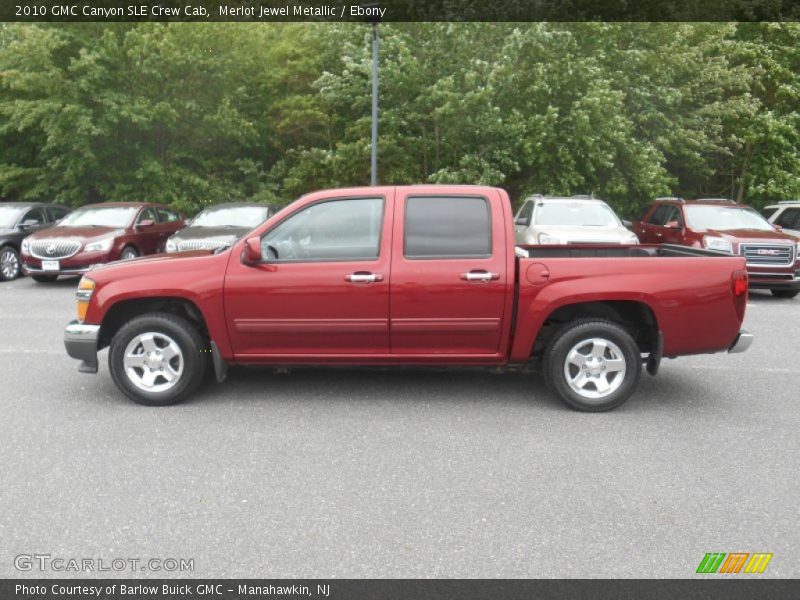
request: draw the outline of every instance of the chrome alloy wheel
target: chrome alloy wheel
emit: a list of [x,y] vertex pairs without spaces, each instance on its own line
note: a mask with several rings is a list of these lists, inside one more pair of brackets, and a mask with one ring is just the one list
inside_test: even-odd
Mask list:
[[125,372],[128,378],[137,388],[146,392],[164,392],[174,387],[180,379],[184,369],[184,359],[182,351],[178,345],[172,338],[165,334],[157,332],[148,332],[135,336],[127,346],[124,353],[123,362]]
[[16,278],[19,274],[20,266],[19,259],[15,251],[11,248],[6,247],[0,253],[0,270],[2,273],[4,278],[8,280]]
[[623,383],[626,371],[626,362],[622,350],[615,344],[609,340],[601,338],[591,338],[577,342],[567,354],[564,366],[564,374],[569,387],[583,398],[600,400],[615,392]]

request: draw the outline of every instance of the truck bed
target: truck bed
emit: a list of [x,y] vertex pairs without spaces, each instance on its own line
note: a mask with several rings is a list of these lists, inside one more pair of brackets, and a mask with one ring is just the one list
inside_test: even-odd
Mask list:
[[[561,258],[636,257],[689,257],[693,256],[708,257],[728,257],[732,255],[717,251],[670,244],[650,245],[633,245],[627,246],[600,244],[581,244],[579,245],[551,246],[535,245],[517,245],[517,256],[521,258]],[[518,251],[525,252],[527,256],[522,254]]]

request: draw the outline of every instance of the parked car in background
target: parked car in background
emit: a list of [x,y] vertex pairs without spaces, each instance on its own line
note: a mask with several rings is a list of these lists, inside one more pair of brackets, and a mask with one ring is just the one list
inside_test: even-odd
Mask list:
[[772,224],[781,227],[783,231],[792,235],[800,236],[800,201],[784,201],[766,206],[761,210],[761,214]]
[[214,250],[231,244],[263,222],[274,213],[274,209],[268,205],[256,203],[237,202],[220,204],[208,207],[195,216],[187,226],[174,234],[166,241],[166,252],[175,252],[191,250]]
[[800,239],[778,230],[761,215],[750,207],[724,199],[704,199],[688,201],[677,198],[661,198],[655,200],[633,224],[634,230],[642,243],[660,243],[677,244],[720,251],[745,257],[750,280],[750,287],[754,289],[769,289],[775,297],[794,298],[800,291],[800,263],[798,259]]
[[576,410],[599,411],[618,407],[634,392],[644,366],[654,376],[663,356],[746,350],[753,337],[740,329],[746,307],[747,277],[743,258],[692,248],[611,244],[576,247],[515,244],[511,206],[506,191],[484,186],[418,185],[355,188],[321,191],[303,196],[227,249],[214,253],[204,251],[177,253],[99,267],[82,278],[77,291],[77,320],[66,326],[65,345],[69,355],[81,361],[79,371],[97,373],[99,349],[107,346],[111,377],[122,392],[143,405],[169,405],[185,399],[203,382],[211,364],[219,381],[224,380],[228,364],[294,365],[461,366],[505,367],[537,363],[551,389]]
[[64,217],[69,211],[68,207],[37,202],[1,202],[0,207],[0,280],[5,281],[12,280],[20,275],[22,266],[20,255],[22,242],[25,237],[44,228],[48,227]]
[[23,271],[31,276],[38,282],[53,281],[60,275],[74,275],[84,273],[95,265],[120,260],[126,260],[163,251],[167,238],[185,224],[183,216],[172,208],[154,203],[119,203],[111,202],[84,206],[75,210],[55,226],[38,232],[24,239],[21,248]]
[[586,196],[558,197],[549,197],[535,195],[526,199],[515,218],[514,224],[517,243],[534,245],[587,244],[638,244],[638,237],[626,228],[611,208],[604,201]]

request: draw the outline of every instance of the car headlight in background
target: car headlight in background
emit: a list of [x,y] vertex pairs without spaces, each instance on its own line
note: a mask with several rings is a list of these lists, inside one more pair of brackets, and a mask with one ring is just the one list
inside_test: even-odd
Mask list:
[[115,238],[113,237],[109,237],[102,240],[90,243],[85,245],[84,250],[86,252],[106,252],[110,250],[113,245]]
[[165,248],[166,252],[176,252],[178,251],[178,247],[177,243],[171,238],[167,240]]
[[30,243],[29,238],[25,237],[22,241],[21,246],[21,251],[24,253],[29,254],[30,252]]
[[706,249],[715,250],[729,253],[733,253],[733,247],[731,242],[715,236],[705,236],[703,239],[703,244]]
[[80,322],[83,322],[86,316],[91,298],[93,294],[96,285],[94,281],[84,276],[80,280],[76,294],[77,304],[77,317]]
[[557,238],[541,232],[538,236],[538,240],[539,244],[547,244],[556,245],[561,244],[561,241]]

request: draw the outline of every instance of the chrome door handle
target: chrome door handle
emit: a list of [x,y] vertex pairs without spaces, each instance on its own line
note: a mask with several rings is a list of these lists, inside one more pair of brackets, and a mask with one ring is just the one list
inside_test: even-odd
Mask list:
[[367,272],[357,272],[345,276],[345,280],[352,283],[369,283],[378,282],[383,280],[383,275],[379,274],[375,274]]
[[499,279],[499,273],[493,273],[485,271],[478,271],[477,270],[464,273],[462,273],[460,277],[464,280],[468,281],[487,282],[494,280]]

